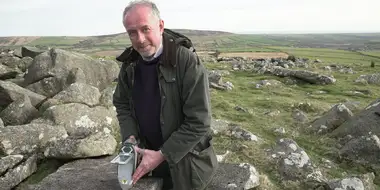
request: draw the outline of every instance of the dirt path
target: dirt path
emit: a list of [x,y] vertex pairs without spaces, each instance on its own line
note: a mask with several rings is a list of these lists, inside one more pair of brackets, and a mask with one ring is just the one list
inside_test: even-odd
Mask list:
[[287,58],[288,56],[288,54],[281,52],[233,52],[229,53],[222,53],[218,56],[223,57],[245,57],[255,59],[259,59],[276,58]]

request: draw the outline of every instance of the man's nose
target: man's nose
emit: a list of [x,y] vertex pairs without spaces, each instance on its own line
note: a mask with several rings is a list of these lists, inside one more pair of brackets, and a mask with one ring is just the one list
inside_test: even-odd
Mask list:
[[141,43],[145,41],[145,35],[143,33],[139,32],[137,37],[137,41]]

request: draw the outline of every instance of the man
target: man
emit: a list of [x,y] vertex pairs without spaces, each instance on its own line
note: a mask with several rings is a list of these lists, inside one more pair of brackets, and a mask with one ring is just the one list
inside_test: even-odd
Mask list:
[[211,142],[212,136],[210,132],[211,112],[207,70],[201,63],[197,55],[187,48],[179,45],[168,29],[164,29],[164,22],[160,17],[159,10],[154,3],[147,1],[134,1],[127,6],[123,14],[123,23],[133,46],[126,49],[116,60],[123,62],[118,78],[118,82],[113,97],[113,102],[116,108],[122,138],[122,142],[139,142],[140,147],[136,147],[137,152],[142,155],[142,159],[133,176],[134,183],[152,171],[152,175],[164,178],[164,189],[184,190],[191,189],[205,189],[215,174],[218,164],[213,146]]

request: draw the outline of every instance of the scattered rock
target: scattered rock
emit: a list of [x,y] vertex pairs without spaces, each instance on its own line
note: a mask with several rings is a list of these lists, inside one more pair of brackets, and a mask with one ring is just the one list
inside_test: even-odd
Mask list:
[[256,83],[255,84],[256,88],[260,88],[264,86],[270,86],[277,87],[282,85],[282,82],[281,82],[277,80],[262,80]]
[[12,155],[17,154],[28,155],[33,154],[42,149],[46,146],[49,141],[55,141],[67,138],[67,134],[65,129],[61,126],[54,126],[46,124],[41,124],[32,123],[28,124],[15,126],[8,126],[0,129],[0,152],[5,153],[5,155]]
[[39,113],[37,109],[32,105],[30,100],[28,96],[24,95],[25,96],[20,97],[10,104],[4,110],[0,112],[0,117],[4,122],[4,126],[11,125],[20,125],[30,123],[31,121],[39,116]]
[[0,80],[4,80],[14,78],[20,73],[15,69],[13,69],[5,65],[0,64]]
[[377,126],[380,126],[380,114],[376,114],[376,113],[380,113],[380,99],[377,99],[371,103],[364,109],[349,119],[341,125],[330,134],[333,137],[337,137],[341,138],[350,135],[354,137],[364,136],[369,134],[370,132],[375,135],[380,136],[380,128]]
[[302,102],[294,104],[293,103],[292,107],[295,111],[296,110],[302,111],[307,113],[319,111],[318,108],[309,102]]
[[282,128],[275,129],[274,132],[278,134],[285,134],[286,133],[285,128],[281,127]]
[[333,168],[334,164],[333,162],[327,159],[323,158],[322,159],[323,164],[324,162],[324,167],[329,169]]
[[346,143],[339,151],[339,155],[343,158],[347,160],[350,160],[356,163],[365,165],[370,166],[374,166],[380,168],[380,140],[378,136],[374,135],[367,135],[365,136],[364,136],[353,138]]
[[35,155],[30,156],[26,161],[19,165],[14,168],[9,169],[4,175],[0,177],[0,187],[3,189],[11,189],[16,186],[31,175],[37,170],[37,156]]
[[66,104],[58,105],[48,108],[41,117],[42,119],[49,120],[53,122],[57,125],[63,125],[65,128],[69,136],[76,136],[79,138],[83,138],[93,133],[99,132],[104,130],[115,131],[115,126],[118,126],[117,120],[115,112],[102,106],[98,106],[91,108],[87,105],[76,103],[70,103]]
[[21,162],[23,159],[24,158],[23,155],[11,155],[7,156],[0,158],[0,174],[6,173],[5,172],[9,169],[11,169]]
[[353,113],[354,114],[355,114],[360,111],[361,111],[360,108],[361,104],[360,106],[361,103],[358,101],[352,101],[348,100],[342,103]]
[[315,120],[310,126],[314,132],[316,132],[319,134],[325,134],[332,131],[338,127],[353,116],[352,112],[343,104],[340,103],[335,105],[326,113],[322,116]]
[[21,49],[22,58],[23,57],[29,57],[34,58],[38,55],[44,52],[45,51],[36,47],[30,46],[23,46]]
[[346,178],[344,179],[333,181],[328,184],[330,188],[335,190],[336,189],[342,189],[359,190],[365,190],[362,181],[358,178]]
[[254,67],[254,65],[250,64],[246,64],[243,62],[238,62],[236,61],[232,63],[232,70],[237,71],[248,71],[253,69]]
[[18,67],[22,72],[26,72],[28,68],[33,62],[33,58],[29,57],[23,57],[19,62]]
[[215,70],[211,70],[213,71],[209,71],[209,76],[208,74],[209,79],[210,87],[215,89],[222,90],[232,90],[234,87],[232,83],[228,81],[223,83],[222,76],[224,76],[228,74],[221,72],[223,71]]
[[20,98],[23,98],[25,94],[26,95],[28,96],[33,106],[35,106],[35,107],[45,100],[46,97],[42,95],[33,92],[29,90],[23,88],[11,82],[3,81],[0,80],[0,107],[5,107],[7,106],[14,101]]
[[264,113],[264,115],[267,115],[271,117],[278,116],[281,112],[278,110],[272,110],[274,111],[269,111]]
[[211,124],[211,128],[212,130],[214,135],[221,134],[222,134],[240,139],[248,141],[258,141],[258,137],[250,132],[233,123],[228,122],[228,121],[216,119],[212,119]]
[[1,64],[7,66],[8,66],[8,67],[13,69],[17,69],[19,61],[20,61],[20,58],[10,55],[6,56],[4,56],[0,58],[0,66]]
[[258,137],[250,132],[246,130],[241,128],[240,126],[234,125],[233,124],[229,126],[229,130],[227,131],[227,135],[230,136],[232,136],[236,138],[241,139],[248,141],[258,141]]
[[307,114],[300,110],[296,109],[292,112],[292,118],[298,123],[306,123],[308,120]]
[[327,187],[326,188],[333,190],[339,190],[337,189],[348,190],[346,189],[353,190],[376,190],[376,188],[373,182],[375,175],[372,173],[367,173],[369,174],[363,174],[365,175],[347,177],[342,179],[337,179],[331,180],[327,183]]
[[375,74],[364,75],[360,75],[355,81],[355,83],[364,84],[375,84],[379,85],[380,83],[380,73],[373,73]]
[[317,73],[309,71],[303,70],[293,70],[287,69],[280,67],[276,66],[267,71],[276,76],[285,77],[292,77],[297,78],[312,84],[322,84],[320,85],[334,84],[336,81],[336,79],[330,76],[321,75]]
[[292,77],[284,77],[283,81],[284,81],[283,83],[287,85],[296,85],[305,83],[305,82],[299,79]]
[[231,152],[228,150],[227,149],[226,153],[225,153],[221,155],[217,155],[217,158],[218,162],[224,162],[224,161],[226,158]]
[[305,151],[301,148],[300,148],[296,142],[290,139],[285,138],[281,138],[276,142],[276,146],[273,150],[271,154],[271,159],[278,160],[278,170],[281,177],[284,182],[289,180],[294,181],[294,180],[299,181],[307,179],[308,175],[314,172],[314,168],[312,167],[312,163],[309,157]]
[[347,91],[345,92],[349,95],[358,96],[365,96],[366,94],[362,92],[358,91]]
[[102,61],[80,53],[66,51],[66,50],[52,48],[48,51],[42,53],[35,57],[33,63],[29,66],[28,71],[25,75],[25,83],[32,86],[27,88],[34,89],[33,91],[49,97],[53,96],[67,87],[72,81],[70,78],[73,69],[81,69],[84,73],[85,81],[82,82],[92,86],[96,87],[101,91],[107,87],[117,78],[119,71],[119,65],[114,61],[110,61],[106,60]]
[[346,74],[356,74],[356,72],[350,67],[343,65],[331,64],[333,65],[325,66],[322,68],[329,71],[333,71]]
[[236,106],[235,109],[236,110],[242,112],[248,113],[249,112],[248,109],[244,108],[240,106]]
[[221,163],[215,176],[208,189],[216,190],[239,189],[251,189],[259,186],[260,184],[259,178],[259,174],[253,165],[246,163],[237,164],[233,164]]
[[212,119],[211,122],[211,128],[213,132],[214,135],[216,135],[224,132],[228,130],[230,125],[230,122],[224,120],[218,119]]
[[104,132],[100,132],[89,136],[83,139],[79,139],[69,138],[63,139],[49,143],[46,148],[44,153],[45,157],[49,158],[66,159],[70,159],[85,158],[103,156],[108,155],[112,155],[115,151],[117,144],[116,140],[111,134]]
[[54,105],[55,104],[51,101],[59,102],[63,104],[68,103],[79,103],[84,104],[90,106],[94,106],[99,104],[99,102],[101,95],[97,87],[82,83],[72,83],[72,84],[68,86],[68,87],[57,94],[46,102],[45,103],[49,104],[50,107]]

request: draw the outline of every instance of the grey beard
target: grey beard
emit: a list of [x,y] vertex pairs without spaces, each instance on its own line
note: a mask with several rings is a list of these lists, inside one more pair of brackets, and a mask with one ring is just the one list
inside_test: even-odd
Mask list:
[[154,57],[158,51],[161,51],[163,47],[161,46],[163,45],[161,40],[161,45],[160,46],[155,53],[154,53],[150,56],[149,57],[145,57],[141,55],[143,59],[143,60],[148,61],[150,61],[154,59],[156,57]]
[[148,57],[142,56],[142,58],[143,60],[148,61],[153,60],[155,53],[154,54]]

